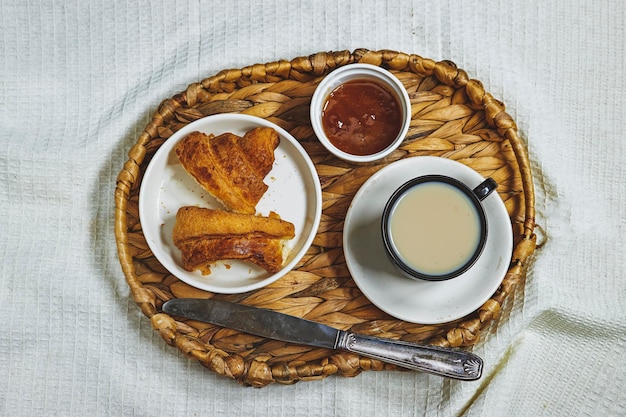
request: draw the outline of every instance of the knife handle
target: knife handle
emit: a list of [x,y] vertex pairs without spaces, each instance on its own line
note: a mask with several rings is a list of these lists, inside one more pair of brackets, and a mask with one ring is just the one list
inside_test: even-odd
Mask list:
[[409,342],[367,336],[341,330],[336,347],[342,349],[410,369],[461,380],[475,380],[481,378],[483,362],[480,357],[472,353],[457,349],[421,345]]

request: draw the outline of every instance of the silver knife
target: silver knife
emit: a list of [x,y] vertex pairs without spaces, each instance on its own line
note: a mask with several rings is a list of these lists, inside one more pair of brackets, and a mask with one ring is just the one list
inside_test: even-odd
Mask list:
[[182,317],[210,323],[267,338],[293,343],[338,350],[344,350],[390,363],[402,367],[460,380],[475,380],[481,378],[483,363],[482,359],[475,354],[458,349],[421,345],[409,342],[374,337],[336,329],[327,325],[269,310],[233,303],[209,299],[182,298],[169,300],[161,306],[163,311],[174,316]]

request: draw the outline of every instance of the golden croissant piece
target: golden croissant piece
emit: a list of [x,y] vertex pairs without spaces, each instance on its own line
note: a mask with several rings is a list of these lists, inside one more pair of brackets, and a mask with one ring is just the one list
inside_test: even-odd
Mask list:
[[223,210],[202,208],[193,206],[185,206],[178,210],[172,236],[175,246],[181,249],[183,268],[188,271],[200,270],[204,274],[210,273],[210,265],[219,260],[241,260],[251,262],[261,267],[270,273],[278,272],[283,264],[283,245],[285,240],[291,239],[296,235],[293,224],[280,218],[278,214],[271,212],[268,218],[263,216],[229,212]]
[[229,210],[240,213],[252,214],[256,213],[256,205],[268,188],[264,181],[267,174],[271,171],[274,160],[274,151],[278,146],[280,139],[277,132],[273,129],[268,127],[259,127],[249,131],[242,137],[229,133],[224,133],[218,136],[208,135],[201,132],[193,132],[186,136],[176,147],[176,153],[184,169],[206,190],[222,203]]

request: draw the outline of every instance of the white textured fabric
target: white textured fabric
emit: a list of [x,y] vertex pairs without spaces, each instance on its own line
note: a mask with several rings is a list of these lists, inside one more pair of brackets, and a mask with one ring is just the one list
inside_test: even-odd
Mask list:
[[[170,416],[174,415],[339,416],[611,416],[626,415],[626,292],[624,236],[626,232],[626,90],[623,83],[626,64],[626,5],[619,1],[605,0],[414,2],[367,0],[341,2],[264,0],[260,1],[34,1],[2,0],[0,8],[0,253],[0,415],[15,416],[54,415],[81,416]],[[538,221],[548,240],[535,254],[524,286],[510,299],[500,320],[488,330],[474,349],[486,362],[485,375],[478,382],[458,382],[414,372],[366,372],[355,378],[334,377],[287,386],[273,385],[260,389],[244,388],[227,378],[217,376],[165,344],[133,302],[119,266],[113,233],[114,183],[129,150],[160,101],[225,68],[236,68],[330,50],[363,48],[401,50],[437,60],[451,59],[505,103],[528,147],[536,182]]]

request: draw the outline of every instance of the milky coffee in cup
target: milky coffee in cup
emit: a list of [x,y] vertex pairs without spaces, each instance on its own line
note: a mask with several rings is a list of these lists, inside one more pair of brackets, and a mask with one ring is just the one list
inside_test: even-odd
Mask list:
[[480,201],[489,195],[497,186],[492,179],[488,179],[472,190],[456,179],[440,175],[427,175],[410,180],[395,191],[385,207],[382,223],[383,240],[388,254],[396,266],[409,277],[436,281],[449,279],[460,275],[472,266],[480,255],[486,241],[487,229],[486,217]]

